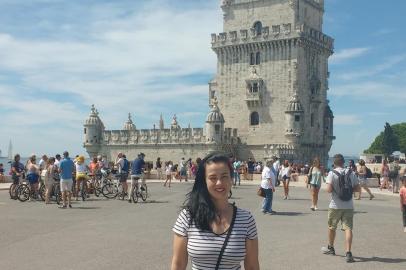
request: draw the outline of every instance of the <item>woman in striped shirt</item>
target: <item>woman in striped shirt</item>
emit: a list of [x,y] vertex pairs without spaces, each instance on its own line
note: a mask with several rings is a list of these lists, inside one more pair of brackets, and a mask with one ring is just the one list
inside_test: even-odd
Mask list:
[[258,242],[256,225],[253,216],[247,211],[236,207],[228,202],[228,197],[232,184],[232,169],[227,156],[220,154],[210,154],[199,163],[193,190],[188,194],[184,209],[181,212],[173,228],[174,233],[172,270],[186,270],[189,255],[192,260],[192,270],[205,269],[241,269],[241,262],[243,261],[245,270],[259,270],[258,251]]

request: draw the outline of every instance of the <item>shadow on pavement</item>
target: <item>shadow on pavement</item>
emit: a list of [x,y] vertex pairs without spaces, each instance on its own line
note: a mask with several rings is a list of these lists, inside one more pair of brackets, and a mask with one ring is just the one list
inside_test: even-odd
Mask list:
[[279,211],[275,213],[272,215],[281,216],[294,216],[307,215],[307,213],[297,212],[279,212]]
[[297,198],[289,198],[289,200],[296,201],[311,201],[311,199]]
[[92,207],[80,206],[76,206],[72,208],[73,210],[75,209],[86,210],[90,210],[99,209],[102,207]]
[[152,203],[156,204],[165,203],[169,203],[169,201],[165,201],[151,200],[147,200],[149,201],[141,202],[141,203],[145,204]]
[[354,258],[356,261],[357,262],[375,262],[388,263],[392,263],[394,264],[406,262],[406,259],[398,258],[388,258],[374,257],[368,258],[362,257],[358,257],[354,256]]

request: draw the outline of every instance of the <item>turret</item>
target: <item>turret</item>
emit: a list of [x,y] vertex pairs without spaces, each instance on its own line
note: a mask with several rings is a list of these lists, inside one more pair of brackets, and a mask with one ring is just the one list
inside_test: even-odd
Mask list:
[[94,105],[92,105],[91,110],[89,117],[85,120],[84,127],[84,146],[90,157],[97,155],[99,153],[100,147],[103,141],[103,137],[104,125],[99,116],[99,114]]
[[303,130],[304,116],[303,118],[304,111],[297,94],[294,94],[289,103],[285,112],[286,118],[286,131],[285,136],[288,140],[289,143],[298,143],[301,136],[302,136]]
[[123,129],[124,130],[136,130],[136,127],[132,120],[131,113],[128,114],[128,119],[125,123]]
[[160,116],[159,125],[159,129],[162,130],[164,129],[164,122],[162,114]]
[[223,114],[220,111],[217,100],[215,98],[212,103],[212,107],[211,110],[207,116],[206,120],[205,129],[206,141],[212,143],[221,143],[223,139],[224,135],[224,124],[225,122]]

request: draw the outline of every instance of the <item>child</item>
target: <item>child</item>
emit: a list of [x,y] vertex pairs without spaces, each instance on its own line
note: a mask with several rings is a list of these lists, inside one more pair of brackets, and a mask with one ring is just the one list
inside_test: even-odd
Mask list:
[[0,183],[4,183],[5,182],[4,169],[2,162],[1,164],[0,162]]
[[170,189],[172,177],[172,165],[170,161],[169,161],[165,163],[165,168],[166,180],[164,184],[164,186],[165,188],[167,183],[169,180],[169,186],[168,186]]
[[403,185],[401,189],[400,190],[400,205],[403,216],[403,221],[404,231],[406,234],[406,181],[404,178],[403,181]]

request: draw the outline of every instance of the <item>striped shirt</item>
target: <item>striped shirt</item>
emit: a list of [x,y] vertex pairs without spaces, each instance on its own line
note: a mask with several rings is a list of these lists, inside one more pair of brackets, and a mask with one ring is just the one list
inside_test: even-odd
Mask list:
[[[184,209],[180,214],[173,228],[174,232],[179,235],[188,238],[187,250],[192,262],[192,270],[203,270],[215,269],[220,252],[227,234],[227,231],[220,235],[210,231],[201,231],[196,227],[194,222],[190,225],[190,215],[188,211]],[[237,208],[236,219],[226,248],[223,255],[219,269],[241,269],[241,263],[244,259],[246,254],[246,239],[253,240],[257,238],[257,230],[255,221],[251,213],[245,210]]]

